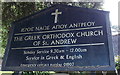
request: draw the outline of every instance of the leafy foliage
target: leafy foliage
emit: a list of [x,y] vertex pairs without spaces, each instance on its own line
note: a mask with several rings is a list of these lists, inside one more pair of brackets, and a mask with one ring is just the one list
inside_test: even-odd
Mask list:
[[[19,3],[15,2],[17,3],[11,2],[9,3],[2,3],[2,26],[0,27],[1,29],[1,35],[0,33],[1,37],[1,39],[0,37],[1,41],[0,46],[1,44],[0,50],[2,54],[2,56],[4,52],[6,47],[8,36],[8,35],[11,25],[12,22],[21,18],[25,16],[29,15],[33,13],[35,9],[35,3],[27,3],[29,2],[24,3],[20,2],[22,3],[18,2]],[[28,9],[29,8],[31,9]]]
[[119,55],[115,57],[115,63],[116,61],[115,65],[116,63],[116,69],[120,69],[120,56]]

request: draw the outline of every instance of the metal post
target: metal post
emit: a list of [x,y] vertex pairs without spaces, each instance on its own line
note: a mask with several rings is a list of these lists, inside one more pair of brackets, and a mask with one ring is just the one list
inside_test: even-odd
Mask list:
[[107,71],[102,71],[102,74],[105,75],[107,74]]

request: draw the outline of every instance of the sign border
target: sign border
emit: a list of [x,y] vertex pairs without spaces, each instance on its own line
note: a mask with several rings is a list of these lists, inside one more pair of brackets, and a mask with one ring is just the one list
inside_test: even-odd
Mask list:
[[[54,7],[56,7],[56,6],[55,4],[54,6],[47,8],[41,11],[27,17],[23,18],[23,20],[21,19],[12,23],[12,26],[10,30],[8,41],[5,53],[3,60],[2,69],[3,71],[108,71],[115,70],[114,57],[113,53],[112,40],[111,29],[110,31],[111,27],[110,29],[110,23],[108,15],[109,17],[109,13],[107,12],[105,16],[106,18],[106,24],[107,36],[108,38],[107,37],[108,41],[109,55],[110,62],[109,60],[110,64],[111,65],[101,66],[87,66],[79,67],[81,66],[75,67],[42,67],[38,68],[38,67],[33,70],[32,69],[34,68],[32,67],[33,68],[27,67],[28,68],[24,67],[6,67],[7,57],[8,59],[9,50],[11,43],[12,39],[13,35],[12,37],[14,30],[14,25],[15,27],[14,23],[15,23],[26,20],[26,18],[28,18],[32,16],[32,17],[39,13],[40,14],[45,10],[50,9]],[[71,6],[63,5],[69,7],[73,7],[73,8],[76,6]],[[60,5],[62,6],[61,4],[59,5],[57,5],[59,7]],[[101,10],[96,10],[99,11]],[[94,8],[93,10],[95,10]]]

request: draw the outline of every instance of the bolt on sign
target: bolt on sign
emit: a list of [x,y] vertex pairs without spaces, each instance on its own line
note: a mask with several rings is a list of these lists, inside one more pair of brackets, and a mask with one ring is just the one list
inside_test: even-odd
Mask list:
[[115,70],[114,63],[112,47],[110,26],[109,17],[109,12],[105,11],[92,9],[76,7],[72,6],[62,5],[54,5],[50,7],[36,13],[12,23],[12,26],[10,34],[8,41],[8,44],[6,50],[2,67],[2,70],[23,71],[89,71],[108,70]]

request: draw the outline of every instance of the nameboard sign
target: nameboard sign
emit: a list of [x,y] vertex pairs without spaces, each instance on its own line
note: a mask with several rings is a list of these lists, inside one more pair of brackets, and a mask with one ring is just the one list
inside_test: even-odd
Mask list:
[[109,16],[109,12],[92,9],[76,7],[64,5],[55,5],[50,7],[36,13],[17,21],[13,22],[12,25],[10,36],[8,40],[8,44],[6,50],[4,59],[2,67],[2,70],[24,71],[87,71],[108,70],[114,70],[114,63],[112,48],[110,27]]

